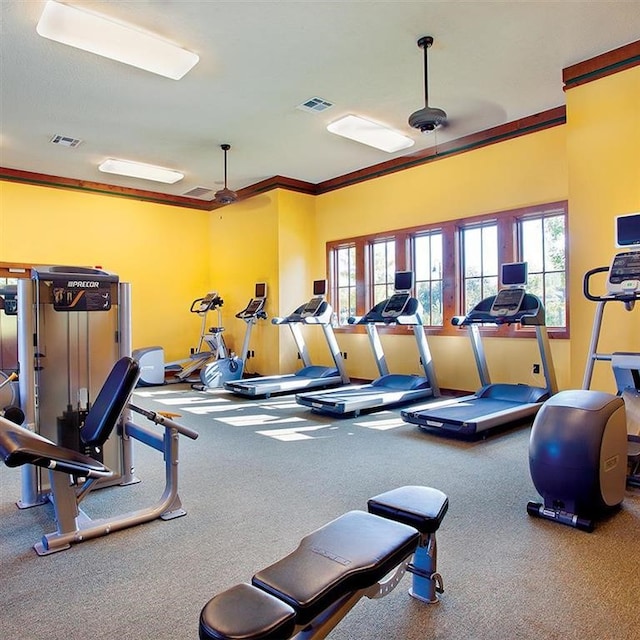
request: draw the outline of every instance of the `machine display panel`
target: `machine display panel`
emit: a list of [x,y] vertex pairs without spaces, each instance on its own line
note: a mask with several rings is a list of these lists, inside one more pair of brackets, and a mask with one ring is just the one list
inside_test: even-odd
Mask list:
[[410,298],[410,293],[396,293],[389,298],[381,313],[383,318],[394,318],[400,316],[404,310]]
[[264,281],[259,283],[256,283],[255,287],[255,291],[254,298],[259,299],[263,299],[267,297],[267,285]]
[[617,216],[615,220],[615,229],[616,247],[620,248],[631,247],[640,245],[640,213],[635,213]]
[[510,316],[516,314],[520,308],[525,295],[525,290],[521,288],[507,288],[500,291],[495,298],[491,308],[490,313],[493,316]]
[[303,309],[302,314],[304,316],[311,316],[315,315],[318,311],[324,300],[322,296],[317,296],[308,301]]
[[528,270],[527,262],[515,262],[513,263],[505,263],[501,265],[501,281],[504,286],[523,286],[527,284]]
[[260,311],[264,304],[264,298],[258,298],[256,299],[252,299],[247,307],[244,312],[244,316],[251,316],[255,315],[259,311]]
[[610,294],[617,294],[629,291],[637,290],[640,285],[640,250],[619,253],[615,256],[610,267],[607,285],[608,290]]
[[313,296],[325,296],[327,287],[327,280],[315,280],[313,283]]
[[413,286],[413,281],[414,277],[412,271],[400,271],[395,273],[394,284],[394,288],[396,292],[406,292],[411,290]]

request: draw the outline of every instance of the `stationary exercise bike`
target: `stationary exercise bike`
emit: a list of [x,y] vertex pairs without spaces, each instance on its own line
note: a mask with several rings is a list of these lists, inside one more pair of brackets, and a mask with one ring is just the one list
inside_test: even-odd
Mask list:
[[[150,386],[193,381],[197,380],[198,371],[208,363],[221,358],[226,358],[228,354],[223,335],[224,329],[221,325],[220,318],[221,314],[220,309],[225,303],[216,292],[209,292],[205,296],[194,300],[191,305],[190,312],[196,314],[202,318],[200,336],[197,348],[187,358],[165,363],[164,358],[164,349],[160,346],[146,347],[134,350],[132,355],[140,366],[141,374],[138,382],[138,386]],[[211,311],[218,311],[217,326],[209,326],[208,316]]]
[[[529,451],[531,477],[544,503],[529,502],[526,509],[530,515],[549,519],[591,532],[598,517],[614,511],[622,503],[626,484],[640,487],[640,354],[628,352],[601,353],[597,351],[605,307],[611,302],[622,303],[627,311],[632,311],[640,297],[640,249],[616,253],[609,267],[599,267],[586,272],[582,288],[586,298],[597,303],[582,390],[560,392],[545,403],[536,417],[532,428]],[[610,361],[616,381],[617,395],[590,390],[594,364],[598,361]],[[617,222],[617,246],[640,245],[640,214],[620,217]],[[607,272],[606,294],[594,295],[590,286],[593,275]]]
[[236,314],[236,318],[243,320],[247,324],[240,357],[233,352],[226,349],[226,344],[222,340],[223,351],[219,351],[219,358],[207,362],[200,370],[200,382],[192,385],[194,389],[201,391],[222,387],[226,381],[238,380],[242,378],[248,353],[252,329],[259,319],[266,319],[267,315],[264,309],[266,302],[267,283],[256,283],[254,296],[249,302],[245,308]]

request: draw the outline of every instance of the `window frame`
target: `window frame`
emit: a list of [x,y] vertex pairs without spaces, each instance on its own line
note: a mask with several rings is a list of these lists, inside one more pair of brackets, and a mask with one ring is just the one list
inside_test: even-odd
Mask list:
[[[443,222],[437,222],[331,241],[326,242],[326,261],[329,284],[329,301],[338,300],[336,281],[332,276],[334,268],[333,263],[335,250],[348,245],[355,247],[356,272],[356,315],[362,316],[372,307],[371,278],[367,255],[371,245],[382,240],[395,239],[395,262],[397,270],[413,270],[412,237],[435,232],[442,232],[442,246],[443,326],[424,325],[425,332],[429,335],[451,336],[460,334],[461,329],[452,325],[452,317],[463,315],[462,248],[462,228],[495,221],[498,228],[498,264],[519,261],[520,245],[518,237],[520,220],[553,214],[565,216],[565,247],[566,327],[547,327],[549,337],[553,339],[565,339],[570,337],[569,322],[570,313],[569,280],[568,202],[564,200],[496,212],[475,215]],[[482,325],[481,330],[484,334],[507,337],[532,337],[535,333],[534,327]],[[363,333],[364,327],[356,325],[342,324],[335,327],[337,333]],[[412,327],[401,326],[379,327],[383,333],[406,335]]]

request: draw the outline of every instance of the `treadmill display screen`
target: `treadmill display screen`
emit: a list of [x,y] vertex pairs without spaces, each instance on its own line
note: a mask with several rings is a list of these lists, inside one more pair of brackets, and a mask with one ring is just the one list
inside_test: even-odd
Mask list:
[[410,291],[413,286],[413,271],[401,271],[395,273],[394,282],[394,289],[398,292],[403,292]]
[[405,308],[411,296],[407,293],[397,293],[392,296],[388,300],[381,313],[382,317],[389,318],[394,318],[400,316]]
[[525,290],[520,288],[514,288],[510,289],[502,289],[495,298],[490,311],[491,315],[496,316],[507,316],[514,315],[519,310],[525,295]]
[[327,284],[327,280],[315,280],[313,283],[313,296],[322,296],[326,295]]
[[302,311],[302,316],[311,316],[315,315],[318,311],[323,302],[323,296],[318,296],[311,299],[305,306]]
[[528,262],[518,262],[516,263],[505,263],[501,265],[501,281],[504,286],[522,286],[527,284],[528,266]]

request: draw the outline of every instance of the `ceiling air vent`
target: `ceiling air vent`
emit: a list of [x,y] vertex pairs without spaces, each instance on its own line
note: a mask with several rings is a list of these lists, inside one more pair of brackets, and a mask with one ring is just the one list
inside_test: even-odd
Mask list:
[[319,113],[324,111],[334,106],[333,103],[318,97],[312,97],[307,100],[296,107],[301,110],[310,112],[315,113]]
[[203,198],[204,196],[212,193],[214,189],[205,187],[198,186],[182,194],[183,196],[197,198]]
[[67,147],[74,148],[78,146],[82,143],[82,140],[73,138],[57,134],[50,139],[51,143],[61,146]]

